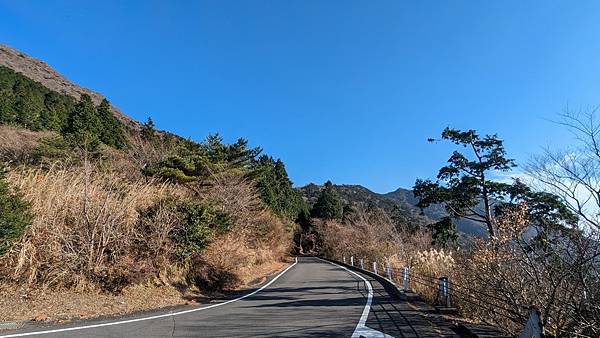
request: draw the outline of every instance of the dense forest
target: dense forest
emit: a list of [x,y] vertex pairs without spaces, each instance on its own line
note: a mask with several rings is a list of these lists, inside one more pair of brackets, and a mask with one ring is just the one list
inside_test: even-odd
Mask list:
[[105,99],[98,106],[94,105],[90,97],[84,93],[78,101],[73,98],[48,89],[42,85],[6,67],[0,66],[0,124],[19,126],[33,131],[46,130],[56,131],[76,143],[80,142],[84,139],[92,143],[101,142],[109,146],[122,149],[127,145],[125,127],[114,115],[110,110],[110,103]]

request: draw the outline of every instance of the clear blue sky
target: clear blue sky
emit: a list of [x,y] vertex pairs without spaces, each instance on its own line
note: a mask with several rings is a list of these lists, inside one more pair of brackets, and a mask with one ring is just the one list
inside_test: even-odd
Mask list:
[[141,121],[152,115],[158,127],[201,141],[208,132],[219,132],[230,142],[241,136],[264,148],[266,153],[284,159],[293,182],[298,185],[330,179],[336,183],[361,184],[380,193],[413,185],[415,178],[433,176],[449,155],[448,146],[427,144],[426,138],[438,135],[446,126],[498,133],[505,140],[510,155],[522,163],[543,146],[560,146],[567,142],[567,134],[550,121],[567,105],[574,107],[600,104],[600,2],[594,1],[324,1],[30,1],[0,0],[0,41],[43,60],[73,81],[105,94],[120,110]]

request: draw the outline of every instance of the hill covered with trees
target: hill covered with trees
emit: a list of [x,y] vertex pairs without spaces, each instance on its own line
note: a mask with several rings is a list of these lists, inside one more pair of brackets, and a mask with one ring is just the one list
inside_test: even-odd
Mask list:
[[[414,195],[412,190],[400,188],[392,192],[382,194],[376,193],[360,185],[338,185],[334,184],[333,187],[339,195],[344,205],[360,205],[366,207],[368,206],[380,208],[399,225],[404,224],[416,228],[422,228],[433,221],[437,221],[445,216],[446,212],[442,205],[432,205],[422,210],[417,206],[418,200]],[[485,238],[487,235],[485,229],[481,224],[465,219],[460,219],[457,223],[457,230],[463,235]],[[323,186],[314,184],[310,184],[298,188],[309,205],[313,205],[316,201]]]
[[[181,296],[171,301],[179,302],[190,292],[199,293],[233,289],[246,285],[260,274],[284,261],[292,248],[297,219],[306,213],[307,207],[299,192],[293,189],[283,161],[262,153],[261,147],[251,147],[246,139],[240,137],[234,144],[226,144],[219,135],[209,135],[200,143],[157,129],[150,117],[144,124],[134,121],[122,114],[100,95],[69,82],[42,62],[4,46],[0,46],[0,222],[0,288],[8,293],[0,295],[0,308],[11,308],[10,318],[25,318],[34,308],[45,306],[39,297],[28,304],[13,301],[14,290],[25,288],[32,291],[44,289],[48,296],[55,290],[87,290],[116,295],[139,285],[166,285]],[[148,297],[161,290],[149,286]]]

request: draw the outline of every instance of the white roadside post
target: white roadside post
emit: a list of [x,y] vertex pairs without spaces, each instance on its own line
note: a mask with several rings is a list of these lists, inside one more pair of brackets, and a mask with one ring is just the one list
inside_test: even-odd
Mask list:
[[392,278],[392,274],[391,267],[389,263],[387,263],[386,272],[387,277],[391,282]]
[[437,297],[444,307],[450,307],[451,305],[450,301],[449,282],[447,277],[440,277],[439,280],[439,284],[438,295]]
[[404,267],[403,272],[403,291],[407,292],[409,287],[409,269],[408,267]]
[[346,264],[346,256],[343,256],[343,263]]
[[360,267],[363,271],[364,269],[364,259],[361,258],[360,261]]
[[378,275],[377,268],[377,264],[374,260],[373,265],[373,272],[377,275]]
[[350,258],[350,262],[351,266],[354,266],[354,258],[352,255]]

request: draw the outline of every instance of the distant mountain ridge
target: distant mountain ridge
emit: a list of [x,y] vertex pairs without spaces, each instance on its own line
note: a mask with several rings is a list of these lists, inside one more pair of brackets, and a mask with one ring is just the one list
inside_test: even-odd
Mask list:
[[[389,214],[393,210],[394,206],[398,207],[408,221],[424,225],[435,221],[446,215],[444,208],[440,205],[432,206],[423,210],[424,215],[421,215],[421,211],[416,205],[418,201],[411,190],[402,188],[383,194],[376,193],[361,185],[334,185],[335,189],[345,204],[357,203],[365,205],[371,204],[381,208]],[[468,220],[463,219],[458,222],[457,227],[458,231],[468,235],[480,237],[486,237],[486,233],[485,229],[481,224]],[[311,205],[315,203],[322,186],[311,183],[305,186],[297,188],[303,195],[306,201]]]

